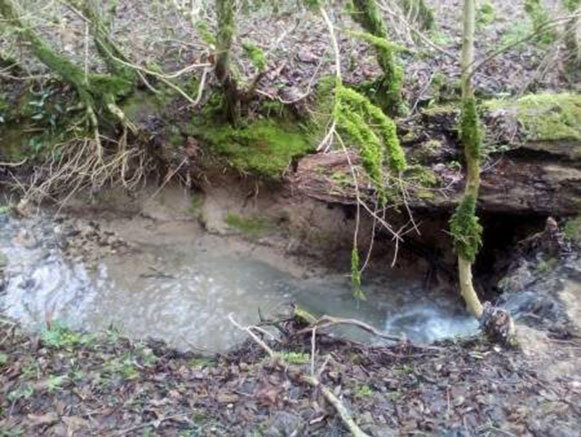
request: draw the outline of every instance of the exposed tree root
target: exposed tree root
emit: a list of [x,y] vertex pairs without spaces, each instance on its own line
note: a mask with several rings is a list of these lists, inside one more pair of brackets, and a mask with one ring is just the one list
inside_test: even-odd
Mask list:
[[59,200],[61,204],[65,203],[76,193],[83,191],[96,192],[106,185],[120,185],[129,191],[134,190],[145,181],[146,175],[153,166],[153,160],[147,156],[145,151],[136,147],[128,148],[126,142],[126,134],[117,143],[117,152],[108,154],[103,149],[101,143],[91,138],[77,138],[57,146],[49,160],[41,167],[34,169],[31,180],[22,187],[25,200],[32,202],[39,202],[47,198]]

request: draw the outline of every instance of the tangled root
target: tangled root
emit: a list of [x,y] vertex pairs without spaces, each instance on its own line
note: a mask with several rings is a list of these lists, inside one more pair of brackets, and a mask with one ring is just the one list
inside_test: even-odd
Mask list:
[[96,193],[106,186],[122,186],[128,191],[134,191],[140,186],[145,184],[147,174],[155,167],[155,162],[142,147],[128,145],[126,131],[117,142],[107,138],[107,143],[113,143],[115,152],[111,152],[104,148],[99,138],[76,138],[63,143],[55,147],[49,159],[40,166],[34,168],[31,178],[24,188],[25,193],[24,198],[29,202],[39,203],[48,199],[64,205],[75,193],[86,192]]

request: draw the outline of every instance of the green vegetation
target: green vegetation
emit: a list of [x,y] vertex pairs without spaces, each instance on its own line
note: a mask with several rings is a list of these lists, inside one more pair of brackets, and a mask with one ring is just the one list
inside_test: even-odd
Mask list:
[[352,250],[351,259],[351,276],[352,292],[354,297],[358,300],[365,300],[365,294],[361,287],[362,279],[359,251],[355,246]]
[[303,129],[288,122],[280,122],[272,119],[266,120],[262,119],[254,122],[245,127],[235,128],[229,125],[210,125],[200,129],[200,135],[210,143],[212,151],[228,160],[233,167],[243,172],[253,174],[263,178],[277,179],[281,177],[293,159],[303,156],[311,151],[313,146],[309,142]]
[[252,217],[244,217],[233,213],[229,213],[224,221],[230,228],[235,229],[250,237],[256,237],[265,232],[270,228],[271,224],[264,218],[254,216]]
[[550,272],[555,269],[558,265],[559,262],[557,258],[549,258],[547,261],[543,260],[538,263],[536,267],[537,273],[542,274],[546,274]]
[[[551,15],[544,5],[542,0],[525,0],[524,7],[525,5],[525,10],[529,16],[532,22],[535,31],[542,31],[545,27],[547,23],[551,19]],[[557,38],[556,30],[546,29],[539,35],[539,40],[541,43],[548,44],[553,43]]]
[[[389,45],[384,43],[380,44],[374,44],[377,54],[378,62],[383,72],[383,76],[377,81],[376,88],[376,92],[373,97],[386,112],[393,114],[400,114],[403,110],[403,103],[401,94],[401,90],[403,82],[403,68],[395,61],[394,50]],[[383,41],[389,41],[389,36],[386,25],[374,0],[352,0],[348,8],[352,17],[366,32]]]
[[570,219],[566,221],[563,230],[566,237],[570,240],[581,246],[581,215]]
[[358,387],[357,388],[355,394],[359,397],[368,397],[372,396],[374,392],[373,391],[368,385],[362,385]]
[[477,11],[476,18],[476,22],[477,26],[485,26],[491,23],[495,20],[495,13],[493,4],[489,0],[485,0],[480,6]]
[[435,172],[428,167],[421,165],[417,164],[408,167],[404,173],[404,176],[406,180],[417,184],[423,187],[433,187],[438,185],[438,178]]
[[470,262],[474,262],[477,254],[482,244],[482,233],[483,229],[476,214],[476,197],[468,195],[462,201],[454,213],[450,221],[450,230],[454,240],[455,249],[459,255]]
[[395,123],[376,106],[371,103],[367,98],[353,90],[340,85],[336,89],[336,100],[334,114],[338,126],[354,143],[358,147],[363,166],[375,189],[382,203],[387,202],[387,194],[385,188],[384,164],[386,163],[395,175],[399,175],[406,167],[407,163],[396,133]]
[[404,12],[407,17],[412,17],[422,30],[432,30],[435,26],[435,21],[434,10],[426,4],[425,0],[399,0],[400,3]]
[[281,357],[285,363],[298,365],[307,364],[310,362],[310,354],[306,353],[294,352],[285,352],[281,353]]
[[248,42],[243,42],[242,46],[246,54],[249,58],[256,69],[260,72],[264,71],[267,65],[266,57],[263,50],[253,44]]
[[460,138],[465,150],[466,160],[477,162],[480,160],[481,154],[482,133],[478,114],[476,106],[476,100],[473,98],[464,99],[460,125]]
[[89,345],[96,339],[92,336],[77,332],[71,330],[58,321],[54,321],[47,330],[43,331],[41,338],[42,338],[43,344],[50,348],[59,349],[65,349],[69,350],[75,348]]
[[523,127],[529,141],[547,141],[570,140],[581,141],[581,96],[569,93],[553,94],[544,93],[525,96],[515,101],[497,100],[492,100],[485,103],[484,107],[489,110],[500,109],[513,110]]

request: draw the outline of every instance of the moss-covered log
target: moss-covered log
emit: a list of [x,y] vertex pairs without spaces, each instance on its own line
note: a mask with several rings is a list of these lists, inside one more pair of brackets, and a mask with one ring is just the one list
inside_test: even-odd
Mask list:
[[[403,71],[401,67],[397,62],[395,58],[394,51],[386,45],[375,45],[378,62],[383,72],[383,76],[378,81],[376,99],[386,111],[393,115],[401,112],[402,108],[402,98],[401,91],[403,79]],[[350,10],[352,18],[367,32],[378,38],[389,40],[387,28],[384,21],[381,16],[377,6],[375,0],[353,0]]]
[[[493,214],[569,216],[579,214],[581,202],[581,95],[569,94],[532,94],[516,100],[500,99],[483,102],[478,108],[482,122],[481,132],[486,132],[481,149],[482,159],[495,163],[480,175],[481,182],[478,195],[478,210]],[[461,107],[453,105],[422,109],[422,115],[411,124],[407,120],[399,129],[410,132],[400,138],[409,162],[415,162],[404,174],[408,188],[407,202],[411,209],[447,213],[459,204],[463,196],[464,184],[459,184],[457,163],[462,161],[462,145],[455,142]],[[300,160],[296,173],[291,174],[294,192],[329,203],[353,205],[357,201],[347,159],[342,151],[334,153],[310,155]],[[369,193],[370,180],[361,176],[358,181],[360,193]],[[361,159],[353,153],[350,159],[357,166],[362,165]],[[371,197],[370,204],[377,200]]]

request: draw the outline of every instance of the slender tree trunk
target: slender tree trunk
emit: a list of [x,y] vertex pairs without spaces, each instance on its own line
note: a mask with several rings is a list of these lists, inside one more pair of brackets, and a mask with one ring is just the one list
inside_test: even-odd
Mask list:
[[234,15],[235,9],[235,0],[216,0],[216,8],[218,20],[217,48],[216,73],[217,78],[221,84],[224,95],[224,110],[228,121],[232,124],[236,124],[239,117],[239,102],[240,98],[236,79],[233,77],[231,69],[231,49],[235,31],[235,19]]
[[129,81],[133,81],[136,75],[132,69],[119,62],[119,61],[130,62],[127,57],[112,39],[110,35],[110,30],[106,22],[102,16],[94,0],[66,0],[71,6],[79,11],[89,23],[90,31],[98,52],[100,56],[106,64],[109,72],[120,77],[126,78]]
[[471,77],[472,65],[474,57],[475,4],[475,0],[464,0],[463,9],[463,37],[461,63],[462,75],[462,109],[461,134],[467,170],[466,184],[463,198],[450,222],[458,253],[458,263],[461,293],[469,310],[478,318],[482,315],[483,309],[482,305],[473,286],[472,275],[472,266],[481,243],[481,236],[482,230],[475,213],[480,183],[480,145],[481,139],[479,122]]
[[[568,21],[565,26],[565,33],[564,37],[568,55],[568,64],[575,73],[581,63],[581,48],[579,42],[578,27],[579,29],[579,17],[575,16]],[[581,0],[565,0],[565,7],[571,15],[581,13]]]

